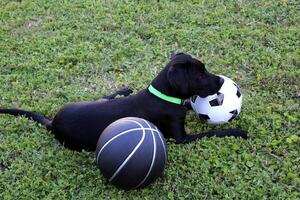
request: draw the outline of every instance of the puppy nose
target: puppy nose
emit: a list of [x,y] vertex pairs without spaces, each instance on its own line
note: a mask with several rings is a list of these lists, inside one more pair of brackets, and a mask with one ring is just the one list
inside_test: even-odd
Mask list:
[[221,76],[219,79],[219,83],[221,86],[224,82],[224,80]]

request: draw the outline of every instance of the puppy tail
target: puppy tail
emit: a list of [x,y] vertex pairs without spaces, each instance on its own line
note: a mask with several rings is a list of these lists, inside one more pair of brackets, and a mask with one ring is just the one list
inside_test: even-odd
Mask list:
[[29,119],[33,120],[46,127],[48,131],[49,130],[52,130],[52,121],[49,120],[43,116],[33,112],[24,110],[16,109],[8,109],[0,108],[0,113],[5,114],[9,114],[15,116],[24,116]]

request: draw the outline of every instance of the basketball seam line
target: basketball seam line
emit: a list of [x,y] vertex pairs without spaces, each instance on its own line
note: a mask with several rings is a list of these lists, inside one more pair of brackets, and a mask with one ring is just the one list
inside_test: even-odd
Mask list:
[[[147,179],[151,171],[152,171],[156,156],[156,142],[155,137],[153,131],[154,130],[151,130],[151,134],[153,139],[153,152],[152,159],[149,170],[148,171],[146,175],[142,181],[134,188],[136,188],[140,187]],[[144,121],[148,126],[150,129],[151,127],[147,121],[145,119]]]
[[143,127],[139,122],[132,120],[127,120],[135,123],[137,123],[143,130],[143,135],[139,143],[138,144],[133,150],[122,163],[111,177],[109,180],[111,182],[117,175],[122,169],[126,164],[132,156],[137,150],[141,145],[144,140],[145,136],[145,131]]
[[100,156],[100,155],[105,147],[111,142],[117,138],[127,133],[138,130],[152,130],[156,132],[157,130],[150,128],[135,128],[133,129],[127,130],[120,133],[109,140],[107,141],[99,151],[97,157],[96,162],[97,160],[97,164]]

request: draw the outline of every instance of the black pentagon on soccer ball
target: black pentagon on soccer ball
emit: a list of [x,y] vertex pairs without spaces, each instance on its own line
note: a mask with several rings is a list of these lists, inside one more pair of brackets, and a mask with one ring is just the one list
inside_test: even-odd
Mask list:
[[217,106],[219,106],[223,104],[224,98],[224,94],[223,94],[219,92],[217,92],[217,98],[214,99],[210,101],[209,102],[212,107]]
[[240,87],[236,84],[234,82],[235,87],[236,85],[237,91],[236,95],[239,97],[241,96]]
[[230,123],[233,119],[235,119],[238,114],[238,111],[236,110],[234,110],[229,113],[233,114],[231,118],[229,120]]
[[236,94],[239,98],[241,95],[241,94],[239,90],[238,89]]
[[205,122],[209,119],[210,119],[208,115],[202,114],[198,114],[198,115],[201,121],[202,120],[204,122]]
[[191,97],[191,101],[194,103],[195,103],[197,96],[195,95]]

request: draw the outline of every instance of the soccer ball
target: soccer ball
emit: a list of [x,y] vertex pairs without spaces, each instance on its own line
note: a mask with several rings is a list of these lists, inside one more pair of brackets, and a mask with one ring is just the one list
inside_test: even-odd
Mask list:
[[224,79],[224,83],[220,89],[217,93],[206,97],[207,98],[202,98],[198,96],[194,96],[190,98],[191,105],[193,109],[203,121],[209,124],[223,124],[231,121],[238,116],[241,110],[242,102],[242,96],[240,88],[234,81],[229,78],[224,76],[219,76]]

